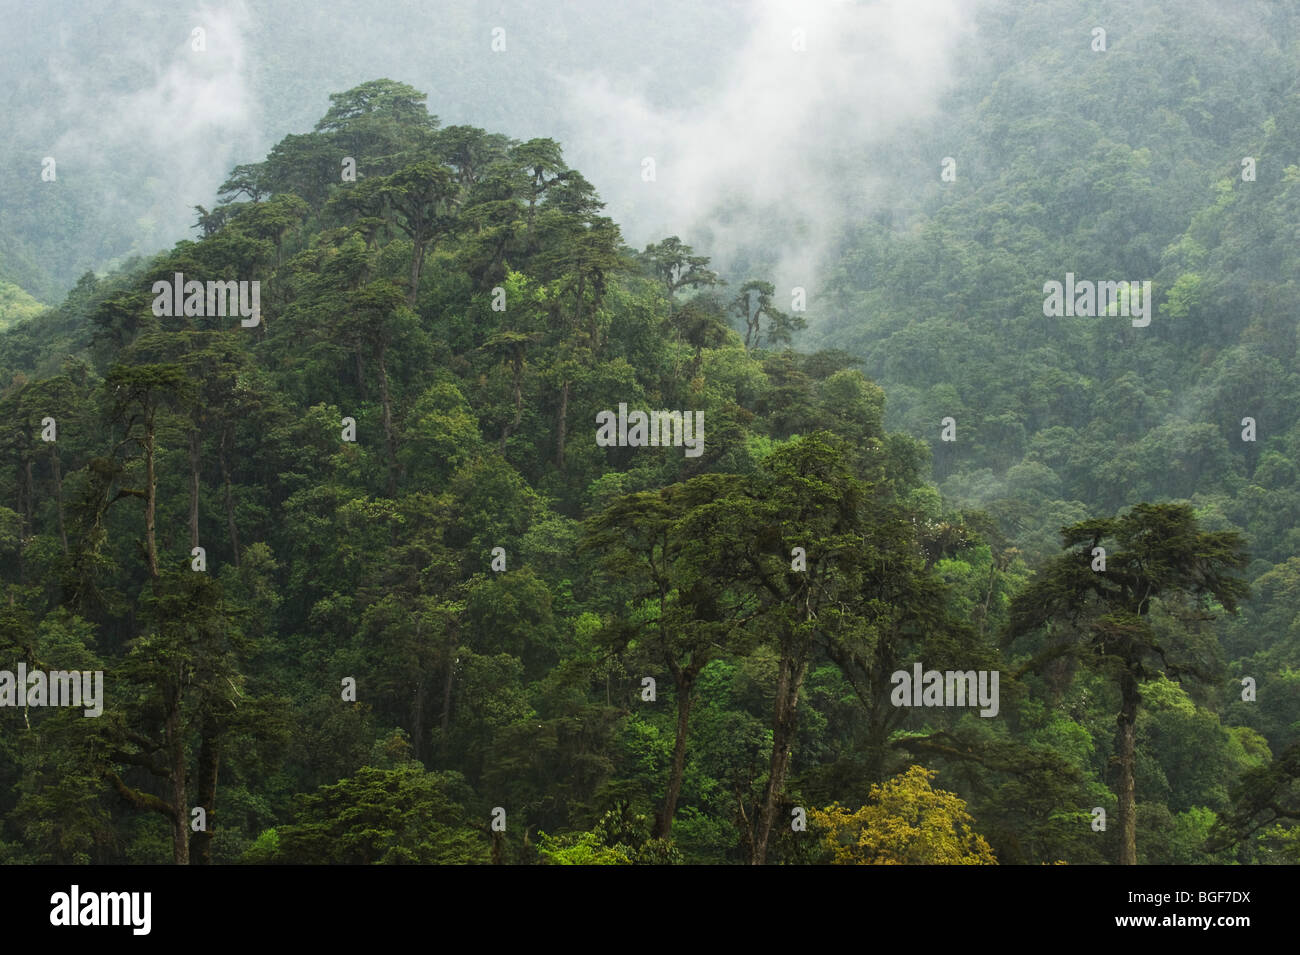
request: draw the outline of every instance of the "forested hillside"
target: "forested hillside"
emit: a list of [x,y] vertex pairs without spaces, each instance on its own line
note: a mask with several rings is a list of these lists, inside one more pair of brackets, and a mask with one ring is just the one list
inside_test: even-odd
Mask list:
[[[307,17],[299,0],[225,0],[188,7],[159,0],[119,0],[107,5],[78,0],[47,0],[42,6],[10,3],[0,41],[0,111],[8,121],[0,145],[0,217],[0,280],[13,282],[44,303],[57,304],[88,268],[101,274],[136,254],[151,255],[188,233],[193,203],[207,204],[231,166],[261,156],[287,133],[308,130],[329,105],[328,95],[379,75],[393,76],[431,93],[443,122],[489,127],[523,139],[546,135],[610,164],[608,143],[578,142],[577,132],[597,125],[568,99],[567,74],[583,75],[597,65],[628,70],[657,102],[679,102],[698,94],[715,72],[713,36],[743,29],[757,9],[745,4],[660,0],[652,6],[626,8],[613,18],[604,0],[511,0],[504,4],[385,0],[382,9],[363,10],[350,0],[318,0]],[[489,46],[493,27],[508,27],[508,50],[494,56]],[[648,55],[664,66],[647,79],[635,61]],[[33,190],[31,176],[56,178]]]
[[[686,233],[633,247],[560,142],[439,121],[437,96],[388,78],[339,91],[311,129],[284,129],[263,160],[235,165],[214,201],[195,209],[195,238],[82,277],[56,310],[0,283],[0,863],[1020,864],[1300,863],[1300,372],[1297,367],[1300,93],[1294,12],[1234,31],[1231,13],[1114,13],[1102,47],[1073,2],[1025,6],[987,5],[952,98],[891,161],[894,178],[917,156],[929,163],[885,211],[822,239],[831,259],[806,289],[749,266],[787,257],[734,255],[726,269]],[[1049,284],[1134,282],[1095,314],[1048,314]],[[33,697],[20,672],[103,671],[97,703],[51,705],[54,677]],[[0,238],[0,275],[20,283],[32,241]],[[1149,324],[1127,314],[1148,281]]]
[[[1300,363],[1297,359],[1297,225],[1300,219],[1300,96],[1295,11],[1281,7],[1241,20],[1233,11],[1147,7],[1107,16],[1107,50],[1048,42],[1051,29],[1070,20],[1070,3],[1036,4],[982,32],[996,78],[961,86],[958,126],[935,136],[934,150],[957,161],[955,180],[942,181],[939,167],[900,228],[889,222],[865,222],[846,239],[826,293],[834,319],[817,327],[819,345],[849,350],[890,397],[886,423],[925,440],[933,452],[933,477],[950,505],[983,510],[1032,568],[1059,548],[1059,527],[1142,501],[1184,501],[1206,529],[1240,532],[1248,543],[1253,596],[1238,615],[1211,622],[1216,652],[1230,677],[1186,712],[1207,727],[1220,719],[1248,754],[1295,752],[1300,734]],[[1145,328],[1124,317],[1045,317],[1043,286],[1069,272],[1081,279],[1152,280],[1154,308]],[[1188,744],[1187,763],[1204,750],[1194,734],[1152,729],[1145,793],[1152,823],[1171,833],[1224,809],[1220,796],[1171,796],[1181,787],[1168,750]],[[1242,679],[1258,684],[1257,700],[1243,701]],[[945,417],[956,420],[956,441],[942,440]],[[1077,685],[1064,699],[1080,701],[1087,690]],[[1215,771],[1204,778],[1230,781],[1234,772]],[[1145,794],[1139,760],[1139,805]]]

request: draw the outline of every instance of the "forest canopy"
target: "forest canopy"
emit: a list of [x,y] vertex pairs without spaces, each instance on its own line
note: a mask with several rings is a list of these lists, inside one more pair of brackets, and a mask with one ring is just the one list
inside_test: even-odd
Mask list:
[[[952,106],[956,178],[939,163],[897,218],[861,219],[833,237],[823,283],[793,290],[755,259],[716,264],[705,245],[669,234],[635,248],[559,142],[440,122],[421,89],[383,77],[334,94],[314,127],[285,134],[260,161],[234,165],[213,202],[195,208],[194,238],[80,278],[56,309],[0,280],[0,863],[240,864],[1083,864],[1300,862],[1300,491],[1294,223],[1300,220],[1300,95],[1243,82],[1220,101],[1212,51],[1190,65],[1179,99],[1159,99],[1176,66],[1151,58],[1120,77],[1084,67],[1061,75],[1054,140],[1020,99],[1051,53],[1037,45],[984,96],[965,91]],[[1048,312],[1041,289],[1067,275],[1142,281],[1149,324],[1111,310]],[[1119,142],[1098,115],[1099,103],[1151,114]],[[79,674],[103,674],[93,705]]]

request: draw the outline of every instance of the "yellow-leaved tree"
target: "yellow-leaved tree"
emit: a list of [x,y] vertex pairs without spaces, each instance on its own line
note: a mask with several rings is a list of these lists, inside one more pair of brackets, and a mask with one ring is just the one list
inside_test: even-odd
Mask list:
[[882,784],[871,787],[869,803],[853,813],[836,802],[824,809],[809,809],[809,819],[822,831],[824,844],[831,850],[833,864],[883,865],[906,864],[968,865],[997,865],[996,857],[986,840],[973,829],[973,819],[966,811],[966,803],[955,794],[931,788],[930,781],[937,773],[915,764],[905,772]]

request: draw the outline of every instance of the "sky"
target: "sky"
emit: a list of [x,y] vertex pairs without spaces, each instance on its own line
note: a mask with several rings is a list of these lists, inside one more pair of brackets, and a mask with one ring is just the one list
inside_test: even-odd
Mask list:
[[[0,229],[18,230],[45,256],[66,256],[68,218],[98,227],[76,250],[74,262],[54,264],[66,287],[84,268],[104,269],[129,252],[149,254],[193,234],[194,205],[210,205],[232,165],[258,161],[285,134],[307,132],[328,106],[328,95],[383,76],[427,91],[429,108],[446,124],[467,123],[523,139],[538,136],[560,140],[568,163],[593,182],[634,248],[675,233],[738,282],[762,272],[782,287],[815,288],[833,239],[845,225],[890,201],[900,188],[898,167],[918,128],[934,118],[955,81],[955,52],[972,44],[979,0],[768,0],[750,3],[673,0],[611,4],[604,0],[435,3],[399,0],[371,5],[327,0],[307,7],[291,0],[238,0],[180,5],[166,0],[56,0],[37,6],[22,0],[0,0],[6,30],[0,99],[16,133],[0,154],[20,174],[8,186],[13,214],[0,213]],[[58,212],[43,209],[33,171],[45,156],[55,157],[64,191]],[[925,177],[936,179],[939,156],[910,156],[902,163],[925,163]]]

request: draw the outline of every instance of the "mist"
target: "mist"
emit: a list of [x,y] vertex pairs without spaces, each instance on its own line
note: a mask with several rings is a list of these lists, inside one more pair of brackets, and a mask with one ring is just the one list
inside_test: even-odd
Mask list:
[[[49,301],[86,269],[103,271],[130,254],[150,254],[193,234],[194,205],[209,206],[231,166],[258,161],[285,134],[307,132],[328,107],[328,95],[383,76],[428,92],[428,107],[444,124],[465,123],[520,138],[552,137],[563,145],[567,162],[592,180],[629,243],[638,248],[674,233],[739,281],[761,272],[783,286],[815,287],[829,245],[845,224],[867,215],[882,201],[882,154],[906,127],[934,114],[952,77],[953,50],[968,32],[975,3],[956,0],[736,4],[646,3],[619,9],[615,19],[600,1],[553,5],[537,2],[428,5],[401,1],[376,12],[335,0],[314,6],[308,16],[290,2],[171,4],[130,0],[103,10],[78,0],[64,0],[38,12],[6,1],[6,110],[16,130],[4,157],[16,172],[4,187],[7,225],[33,254],[8,270]],[[37,175],[45,155],[58,160],[60,195],[52,200]],[[94,226],[69,248],[67,218]],[[492,29],[504,30],[505,51],[491,51]]]
[[[727,272],[754,262],[775,278],[778,287],[816,287],[829,246],[847,224],[866,215],[882,201],[883,170],[871,160],[908,125],[932,116],[951,78],[952,49],[968,29],[972,5],[942,0],[807,4],[796,2],[764,3],[742,33],[723,46],[713,82],[680,102],[657,106],[639,92],[634,82],[600,70],[564,77],[564,91],[576,117],[573,160],[597,184],[626,233],[638,243],[677,233]],[[644,182],[642,163],[647,156],[655,161],[655,181]]]

